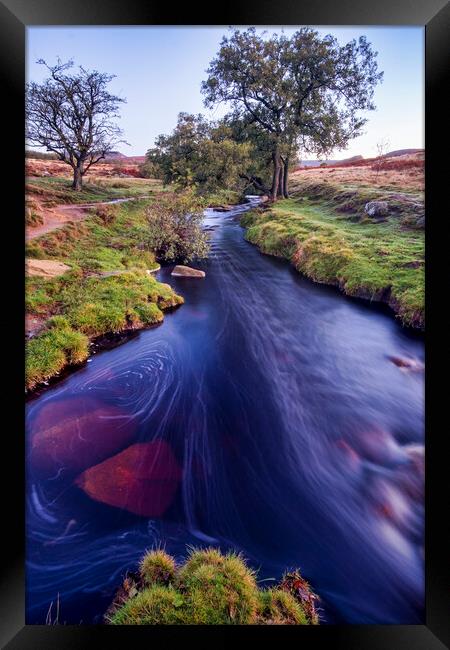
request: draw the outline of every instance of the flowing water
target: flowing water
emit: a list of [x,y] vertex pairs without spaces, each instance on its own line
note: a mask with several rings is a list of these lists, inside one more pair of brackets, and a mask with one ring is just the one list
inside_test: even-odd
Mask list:
[[[246,241],[236,217],[247,205],[225,214],[207,210],[205,224],[211,231],[212,254],[204,266],[206,279],[171,278],[171,267],[162,269],[157,276],[185,297],[185,305],[167,316],[162,326],[142,332],[121,346],[95,355],[87,365],[27,404],[27,624],[44,623],[47,615],[54,620],[59,602],[59,623],[98,623],[127,569],[134,569],[143,551],[160,542],[181,561],[188,545],[240,549],[268,586],[288,568],[299,567],[320,597],[324,623],[424,623],[423,516],[424,340],[403,330],[387,312],[304,279],[285,262],[264,255]],[[393,356],[408,360],[406,367],[392,362]]]

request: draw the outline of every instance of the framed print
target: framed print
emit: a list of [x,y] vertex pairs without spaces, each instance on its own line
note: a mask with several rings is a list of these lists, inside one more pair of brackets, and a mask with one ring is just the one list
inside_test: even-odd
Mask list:
[[6,135],[5,236],[9,257],[4,325],[9,424],[5,427],[6,525],[2,599],[2,648],[98,647],[111,642],[196,642],[228,646],[241,634],[250,641],[264,638],[350,650],[405,648],[430,650],[448,647],[448,534],[445,529],[445,412],[444,383],[434,378],[446,373],[440,281],[446,275],[446,255],[438,250],[445,219],[445,164],[440,163],[447,123],[445,99],[450,13],[442,1],[394,4],[246,5],[205,16],[190,6],[174,17],[162,6],[97,1],[81,6],[7,0],[2,3],[2,60]]

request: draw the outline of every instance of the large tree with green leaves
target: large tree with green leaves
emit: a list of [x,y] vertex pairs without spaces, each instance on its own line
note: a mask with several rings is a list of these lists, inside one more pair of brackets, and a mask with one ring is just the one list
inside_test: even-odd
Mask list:
[[270,144],[272,164],[272,181],[269,193],[274,200],[280,195],[288,196],[287,183],[290,162],[300,147],[307,151],[325,154],[336,148],[344,149],[350,139],[359,135],[366,120],[359,112],[375,109],[373,98],[375,85],[382,79],[382,73],[378,72],[375,52],[364,36],[341,46],[335,37],[328,35],[322,38],[316,30],[304,27],[289,37],[283,34],[258,35],[253,27],[243,31],[235,30],[231,36],[223,38],[218,54],[211,62],[207,71],[208,77],[202,84],[206,107],[212,107],[222,102],[232,107],[234,115],[264,131]]
[[115,76],[97,71],[89,71],[80,66],[77,74],[70,71],[74,64],[70,61],[66,63],[59,61],[57,65],[49,67],[44,60],[37,61],[48,69],[50,76],[41,84],[34,82],[27,84],[26,93],[26,137],[29,145],[43,147],[48,151],[56,154],[57,158],[71,166],[73,171],[73,189],[80,191],[84,174],[95,164],[106,157],[120,142],[121,131],[113,120],[118,117],[118,105],[126,100],[110,93],[106,86]]
[[149,169],[167,184],[173,183],[183,188],[192,187],[203,193],[224,189],[238,190],[244,185],[241,173],[251,167],[250,159],[252,146],[250,142],[239,141],[235,139],[233,130],[228,124],[221,122],[217,123],[209,122],[201,115],[193,115],[180,112],[176,126],[171,134],[158,136],[154,147],[147,152],[147,162]]

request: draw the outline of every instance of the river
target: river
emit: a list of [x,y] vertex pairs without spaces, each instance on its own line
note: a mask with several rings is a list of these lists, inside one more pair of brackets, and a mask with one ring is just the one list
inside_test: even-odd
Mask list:
[[[227,213],[206,210],[205,225],[211,232],[211,255],[202,266],[206,279],[170,277],[171,266],[160,270],[157,276],[186,298],[184,305],[166,317],[162,326],[141,332],[117,348],[94,355],[90,362],[27,404],[27,624],[42,624],[55,618],[58,601],[60,624],[99,623],[126,569],[133,569],[145,550],[159,543],[180,560],[186,555],[186,545],[240,549],[267,586],[289,568],[299,567],[321,599],[323,623],[424,623],[423,488],[424,416],[423,338],[404,330],[387,310],[341,295],[337,290],[309,282],[284,261],[263,255],[245,240],[236,216],[249,206],[241,206]],[[413,368],[398,367],[391,357],[409,358]]]

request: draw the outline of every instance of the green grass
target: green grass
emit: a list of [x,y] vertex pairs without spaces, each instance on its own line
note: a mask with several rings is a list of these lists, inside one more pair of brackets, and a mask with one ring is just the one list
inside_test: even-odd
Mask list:
[[81,191],[74,191],[71,187],[71,180],[67,178],[54,176],[55,177],[26,177],[26,188],[27,195],[32,195],[45,201],[47,205],[61,203],[88,203],[100,201],[105,201],[117,198],[134,197],[144,196],[156,191],[162,191],[162,186],[160,182],[153,179],[99,178],[84,181]]
[[268,591],[258,588],[255,573],[246,564],[242,557],[234,553],[223,555],[220,551],[211,548],[202,550],[193,549],[183,565],[176,567],[174,560],[163,551],[149,551],[140,563],[140,578],[136,581],[126,578],[105,618],[108,623],[114,625],[152,625],[183,624],[206,625],[273,624],[310,624],[301,600],[279,586]]
[[[256,210],[243,216],[240,222],[247,228],[246,239],[259,246],[264,253],[286,258],[292,262],[295,268],[316,282],[337,285],[347,294],[371,299],[388,301],[404,325],[424,328],[424,233],[420,228],[407,226],[407,214],[393,210],[386,221],[377,223],[363,216],[362,209],[365,203],[375,197],[370,190],[352,190],[353,197],[344,194],[349,191],[330,186],[314,186],[295,188],[293,198],[279,201],[267,210]],[[352,200],[352,207],[347,206],[344,213],[338,212],[343,202]],[[403,204],[402,210],[408,209]]]
[[[29,341],[26,347],[26,388],[30,390],[57,374],[67,365],[86,360],[89,340],[108,333],[143,328],[162,322],[165,310],[181,305],[184,299],[174,293],[170,286],[159,282],[145,271],[158,267],[152,252],[145,249],[147,223],[143,208],[150,202],[146,200],[138,203],[126,203],[114,206],[99,206],[86,221],[71,224],[30,241],[26,248],[27,257],[58,260],[70,266],[71,270],[63,275],[53,278],[29,276],[26,285],[26,310],[28,314],[48,319],[44,330]],[[64,316],[68,328],[63,335],[53,328],[51,317],[56,315]],[[70,343],[80,346],[76,355],[70,347]]]
[[30,341],[27,346],[26,361],[26,387],[31,387],[56,375],[68,364],[78,364],[85,360],[88,356],[89,341],[88,337],[72,328],[69,321],[61,316],[57,316],[47,321],[47,328],[45,332]]

